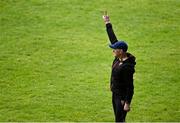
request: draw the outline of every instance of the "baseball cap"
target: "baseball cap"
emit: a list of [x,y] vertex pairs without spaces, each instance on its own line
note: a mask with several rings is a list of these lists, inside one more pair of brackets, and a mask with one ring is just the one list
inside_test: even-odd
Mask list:
[[128,47],[127,43],[123,41],[118,41],[113,44],[109,44],[109,47],[113,49],[122,49],[125,53],[127,51]]

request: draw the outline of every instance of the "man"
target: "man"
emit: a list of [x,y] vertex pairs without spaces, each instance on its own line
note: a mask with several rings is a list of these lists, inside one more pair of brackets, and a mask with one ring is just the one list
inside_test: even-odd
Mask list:
[[125,122],[126,115],[130,110],[130,106],[132,98],[134,93],[133,76],[135,70],[134,68],[136,63],[135,61],[135,57],[131,54],[127,52],[128,46],[126,42],[122,41],[118,41],[114,32],[112,28],[112,23],[111,25],[109,17],[106,12],[103,16],[103,19],[106,25],[106,30],[111,44],[108,46],[113,49],[114,56],[115,56],[112,66],[111,78],[110,82],[110,86],[112,93],[112,101],[115,117],[115,121],[118,122]]

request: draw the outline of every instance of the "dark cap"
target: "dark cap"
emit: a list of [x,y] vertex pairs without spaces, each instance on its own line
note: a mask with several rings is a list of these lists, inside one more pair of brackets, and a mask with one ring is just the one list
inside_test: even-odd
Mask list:
[[125,53],[127,51],[128,47],[127,43],[123,41],[117,41],[117,42],[113,44],[109,44],[109,47],[113,49],[122,49]]

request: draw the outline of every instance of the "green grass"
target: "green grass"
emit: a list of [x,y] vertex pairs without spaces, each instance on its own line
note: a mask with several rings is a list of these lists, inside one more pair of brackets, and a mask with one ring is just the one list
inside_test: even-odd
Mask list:
[[137,57],[136,73],[134,77],[135,91],[134,97],[132,103],[132,110],[127,116],[127,121],[180,121],[180,95],[179,91],[180,87],[180,16],[180,0],[174,0],[106,0],[48,0],[0,0],[0,121],[114,121],[114,117],[111,102],[111,93],[109,90],[109,78],[111,70],[111,65],[113,58],[111,49],[108,46],[108,41],[101,15],[101,11],[107,9],[109,13],[116,33],[119,39],[127,40],[129,46],[129,51]]

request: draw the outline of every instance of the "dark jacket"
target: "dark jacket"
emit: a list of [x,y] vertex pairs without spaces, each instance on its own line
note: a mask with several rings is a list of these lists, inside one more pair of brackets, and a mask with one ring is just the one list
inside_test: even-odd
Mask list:
[[[112,64],[112,69],[110,83],[111,91],[119,95],[124,100],[129,103],[131,103],[132,98],[134,93],[133,76],[133,75],[135,71],[134,66],[135,68],[136,61],[135,63],[135,58],[132,54],[128,53],[127,54],[128,59],[127,59],[120,64],[119,65],[120,61],[116,56]],[[112,28],[112,27],[111,23],[107,23],[109,24],[106,24],[106,28],[110,42],[113,44],[118,41],[116,37]]]

